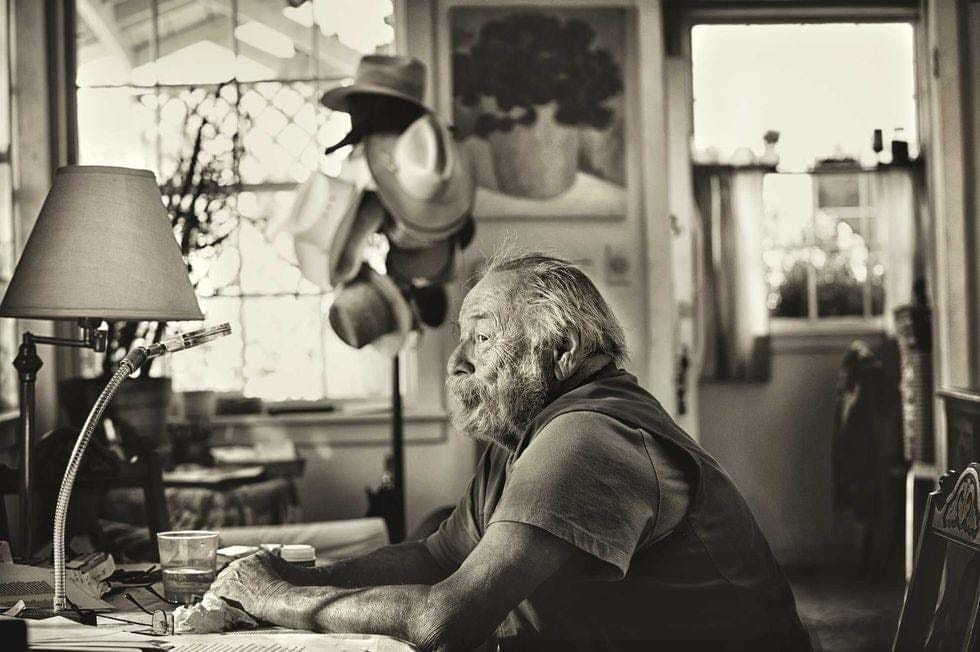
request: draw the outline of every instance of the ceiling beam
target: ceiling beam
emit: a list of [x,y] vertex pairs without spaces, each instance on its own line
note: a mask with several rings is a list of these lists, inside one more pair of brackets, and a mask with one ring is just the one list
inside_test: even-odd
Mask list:
[[125,62],[131,68],[135,65],[132,51],[118,27],[111,7],[104,4],[99,0],[76,0],[76,8],[77,14],[84,22],[109,55],[116,57]]

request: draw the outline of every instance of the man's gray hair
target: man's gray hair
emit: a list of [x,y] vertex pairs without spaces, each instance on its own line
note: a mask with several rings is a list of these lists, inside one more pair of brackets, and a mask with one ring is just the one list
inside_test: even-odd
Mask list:
[[569,331],[577,333],[583,351],[587,354],[607,354],[619,366],[628,358],[623,328],[592,281],[574,263],[538,252],[522,253],[498,252],[488,261],[484,269],[484,275],[494,272],[515,271],[516,279],[512,292],[513,297],[522,302],[526,308],[522,316],[526,321],[524,331],[536,347],[560,348],[567,343],[566,336]]

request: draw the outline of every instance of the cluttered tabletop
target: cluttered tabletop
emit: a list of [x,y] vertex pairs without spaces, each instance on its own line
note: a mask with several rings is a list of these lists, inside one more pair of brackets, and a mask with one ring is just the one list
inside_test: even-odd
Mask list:
[[[14,617],[26,623],[27,648],[31,650],[102,652],[130,652],[137,650],[180,652],[352,652],[357,651],[402,652],[416,649],[405,642],[385,636],[361,634],[322,634],[263,625],[210,593],[196,596],[186,606],[174,599],[174,584],[165,587],[159,564],[137,564],[111,565],[111,572],[86,586],[72,579],[81,577],[78,573],[69,573],[68,595],[77,613],[43,617],[34,609],[7,609],[1,619]],[[26,573],[36,571],[33,567],[22,566]],[[79,621],[91,622],[94,616],[97,625],[83,624]]]

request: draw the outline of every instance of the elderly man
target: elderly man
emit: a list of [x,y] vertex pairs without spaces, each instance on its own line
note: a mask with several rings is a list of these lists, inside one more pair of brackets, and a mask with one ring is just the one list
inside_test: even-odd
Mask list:
[[389,546],[368,555],[313,570],[293,570],[269,555],[256,555],[234,563],[218,577],[212,589],[261,619],[286,626],[328,632],[381,633],[409,641],[424,649],[469,649],[489,639],[501,649],[701,649],[774,650],[809,649],[809,642],[797,616],[792,593],[741,495],[720,466],[673,422],[656,400],[619,366],[626,360],[623,330],[590,279],[570,263],[553,257],[533,254],[497,258],[464,300],[459,317],[459,343],[449,360],[447,387],[457,402],[452,421],[467,436],[490,443],[469,487],[451,516],[427,540]]

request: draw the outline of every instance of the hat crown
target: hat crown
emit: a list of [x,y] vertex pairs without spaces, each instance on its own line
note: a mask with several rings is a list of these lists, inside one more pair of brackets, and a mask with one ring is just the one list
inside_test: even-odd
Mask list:
[[448,131],[433,114],[426,114],[415,121],[396,140],[392,153],[392,161],[393,171],[405,192],[416,198],[424,201],[438,197],[451,178],[454,171],[455,161]]
[[382,86],[401,94],[409,96],[421,103],[424,95],[425,75],[425,67],[421,61],[413,57],[386,55],[365,55],[359,62],[354,81],[354,86]]

